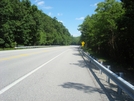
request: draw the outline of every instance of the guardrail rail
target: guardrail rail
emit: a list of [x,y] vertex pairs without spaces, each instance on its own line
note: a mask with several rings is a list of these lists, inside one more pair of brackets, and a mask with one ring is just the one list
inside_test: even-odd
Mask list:
[[24,49],[37,48],[42,48],[51,47],[55,47],[59,45],[47,45],[45,46],[23,46],[13,47],[16,49]]
[[134,86],[119,76],[107,68],[99,62],[93,58],[87,53],[85,52],[81,49],[80,51],[81,51],[83,55],[84,55],[88,58],[91,63],[92,63],[97,67],[111,79],[116,83],[119,87],[120,88],[125,92],[134,100]]

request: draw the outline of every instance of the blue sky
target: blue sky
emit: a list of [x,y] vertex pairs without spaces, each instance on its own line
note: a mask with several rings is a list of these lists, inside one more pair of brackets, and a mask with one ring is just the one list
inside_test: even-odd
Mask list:
[[68,29],[71,35],[75,36],[79,36],[82,34],[76,29],[78,29],[78,25],[82,24],[82,23],[84,19],[87,15],[91,15],[96,12],[93,11],[96,9],[97,5],[97,3],[104,1],[105,0],[31,0],[31,3],[36,5],[37,7],[38,5],[38,9],[43,11],[46,14],[52,17],[56,17],[58,21],[62,22],[64,26]]

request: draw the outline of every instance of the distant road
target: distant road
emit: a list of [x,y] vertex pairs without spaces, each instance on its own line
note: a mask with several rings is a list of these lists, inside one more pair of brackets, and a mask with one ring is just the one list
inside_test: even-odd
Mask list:
[[101,96],[105,95],[92,76],[83,59],[79,53],[78,48],[78,46],[63,46],[61,47],[46,48],[28,49],[19,50],[7,51],[0,51],[0,101],[108,101]]

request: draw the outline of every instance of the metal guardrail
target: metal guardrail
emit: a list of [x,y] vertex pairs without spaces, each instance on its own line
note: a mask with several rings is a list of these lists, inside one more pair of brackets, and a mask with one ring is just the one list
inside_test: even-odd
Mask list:
[[42,48],[51,47],[55,47],[57,45],[49,45],[45,46],[19,46],[14,48],[17,49],[24,49],[37,48]]
[[134,86],[119,76],[117,75],[113,72],[104,66],[96,60],[93,58],[87,53],[82,50],[81,50],[84,55],[86,55],[86,56],[90,61],[92,63],[97,67],[111,79],[125,92],[133,99],[134,99]]

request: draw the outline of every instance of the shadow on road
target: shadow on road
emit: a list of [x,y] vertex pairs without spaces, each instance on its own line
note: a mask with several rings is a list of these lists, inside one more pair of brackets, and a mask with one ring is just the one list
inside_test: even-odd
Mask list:
[[114,91],[117,89],[117,85],[112,84],[111,82],[111,84],[105,83],[107,84],[103,83],[106,82],[105,79],[106,78],[98,77],[99,69],[93,64],[91,64],[93,63],[89,61],[91,60],[88,60],[86,56],[80,52],[78,48],[72,48],[76,51],[79,51],[79,53],[73,53],[73,55],[78,56],[82,56],[83,60],[78,60],[77,62],[73,63],[73,62],[69,64],[72,65],[76,65],[80,67],[81,68],[88,68],[91,73],[94,77],[98,84],[100,85],[101,89],[90,87],[92,86],[87,86],[83,84],[70,82],[67,82],[59,86],[63,86],[61,87],[69,89],[74,89],[82,91],[86,93],[90,93],[90,94],[94,92],[99,92],[101,94],[106,94],[106,95],[109,100],[110,101],[134,101],[132,100],[127,96],[123,93],[122,95],[117,94],[117,91]]
[[95,88],[90,86],[86,86],[86,85],[79,83],[67,82],[59,86],[62,86],[64,88],[71,89],[75,89],[81,91],[83,91],[85,93],[91,93],[98,92],[104,94],[103,90],[99,89],[100,88]]
[[84,61],[82,60],[83,61],[79,60],[78,62],[74,63],[70,63],[70,65],[76,65],[82,68],[87,68],[87,67]]
[[[99,70],[99,69],[95,67],[95,66],[91,64],[90,61],[87,61],[85,62],[84,56],[79,52],[80,53],[74,53],[72,54],[76,56],[80,56],[84,59],[82,60],[77,61],[77,63],[70,63],[70,65],[77,65],[82,68],[89,68],[89,66],[85,63],[87,62],[90,63],[90,68],[91,67],[94,69]],[[79,51],[78,49],[77,51]]]
[[[88,60],[87,57],[86,57],[82,55],[83,58],[85,63],[87,64],[87,69],[88,67],[90,71],[96,80],[97,82],[103,90],[108,98],[109,100],[110,101],[134,101],[134,100],[133,100],[127,95],[123,92],[122,95],[117,94],[117,91],[113,90],[116,88],[117,90],[117,85],[107,83],[106,85],[101,82],[104,81],[105,78],[101,78],[96,75],[99,73],[99,69]],[[97,69],[97,73],[96,71]]]

